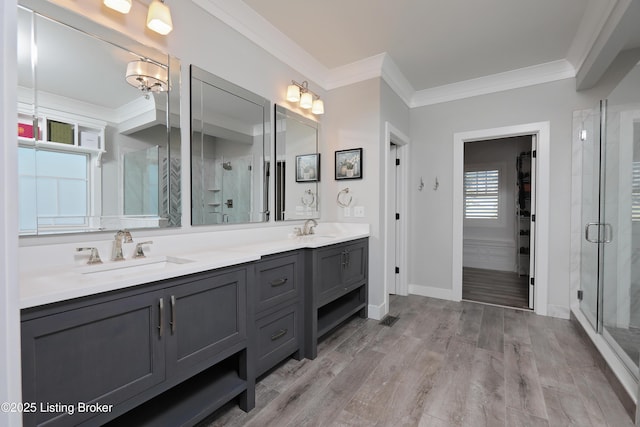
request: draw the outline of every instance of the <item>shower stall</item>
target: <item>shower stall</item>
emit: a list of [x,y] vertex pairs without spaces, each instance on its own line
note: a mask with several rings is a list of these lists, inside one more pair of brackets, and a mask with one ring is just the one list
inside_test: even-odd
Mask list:
[[640,65],[636,65],[608,98],[593,108],[574,112],[573,122],[572,215],[572,287],[575,292],[574,313],[594,342],[630,396],[637,397],[637,385],[639,376],[640,342]]

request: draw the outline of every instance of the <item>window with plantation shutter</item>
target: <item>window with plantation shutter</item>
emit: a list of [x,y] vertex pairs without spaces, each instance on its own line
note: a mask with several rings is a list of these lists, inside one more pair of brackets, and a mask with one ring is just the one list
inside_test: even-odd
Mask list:
[[640,221],[640,162],[635,161],[637,162],[633,162],[632,169],[632,221]]
[[465,219],[498,219],[499,205],[499,170],[495,169],[491,170],[467,171],[464,176],[464,211]]

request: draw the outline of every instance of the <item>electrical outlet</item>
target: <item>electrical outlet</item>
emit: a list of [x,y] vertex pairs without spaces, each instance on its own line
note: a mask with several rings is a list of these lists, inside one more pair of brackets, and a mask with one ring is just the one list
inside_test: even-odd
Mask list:
[[351,208],[347,206],[348,207],[344,207],[343,216],[346,217],[350,217],[351,215]]
[[364,206],[357,206],[355,207],[354,208],[354,217],[364,217],[365,215],[364,210]]

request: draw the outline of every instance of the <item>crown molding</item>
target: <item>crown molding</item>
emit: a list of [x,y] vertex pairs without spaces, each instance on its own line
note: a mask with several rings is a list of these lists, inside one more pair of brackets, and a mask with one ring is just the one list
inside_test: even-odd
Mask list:
[[281,61],[299,72],[322,87],[326,86],[326,78],[328,74],[328,69],[306,51],[242,1],[232,0],[193,0],[194,3],[230,27],[246,37],[260,47],[274,56]]
[[576,72],[572,64],[563,59],[555,61],[482,77],[436,87],[415,92],[410,103],[411,108],[419,107],[457,100],[466,98],[541,84],[575,77]]
[[576,70],[580,70],[584,64],[590,52],[611,16],[615,8],[620,6],[620,0],[599,0],[597,1],[589,1],[586,9],[574,38],[567,54],[567,60],[573,65]]
[[380,77],[383,64],[387,53],[382,53],[348,64],[328,70],[328,75],[325,81],[326,83],[325,89],[330,90],[375,78]]

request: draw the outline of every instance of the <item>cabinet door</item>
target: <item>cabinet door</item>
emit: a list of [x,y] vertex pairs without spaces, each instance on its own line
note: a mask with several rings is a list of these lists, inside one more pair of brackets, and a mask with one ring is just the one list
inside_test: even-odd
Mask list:
[[244,343],[246,339],[247,308],[246,291],[246,268],[225,273],[197,277],[192,281],[168,289],[169,308],[167,318],[167,376],[187,376],[209,366],[220,353],[238,344]]
[[346,289],[359,284],[367,279],[367,244],[364,242],[357,243],[345,246],[345,259],[343,271],[343,283]]
[[315,254],[314,271],[314,282],[315,302],[316,306],[322,305],[323,303],[331,300],[334,296],[342,291],[344,287],[342,283],[343,279],[343,271],[345,263],[345,250],[343,244],[322,249],[317,250]]
[[77,408],[47,406],[58,403],[70,405],[78,402],[108,404],[117,404],[163,381],[165,377],[164,362],[164,346],[159,328],[162,315],[159,307],[163,295],[159,292],[151,292],[96,304],[22,322],[22,345],[23,401],[37,403],[39,411],[34,414],[24,413],[24,425],[29,426],[45,424],[49,426],[74,425],[96,414],[79,412]]

